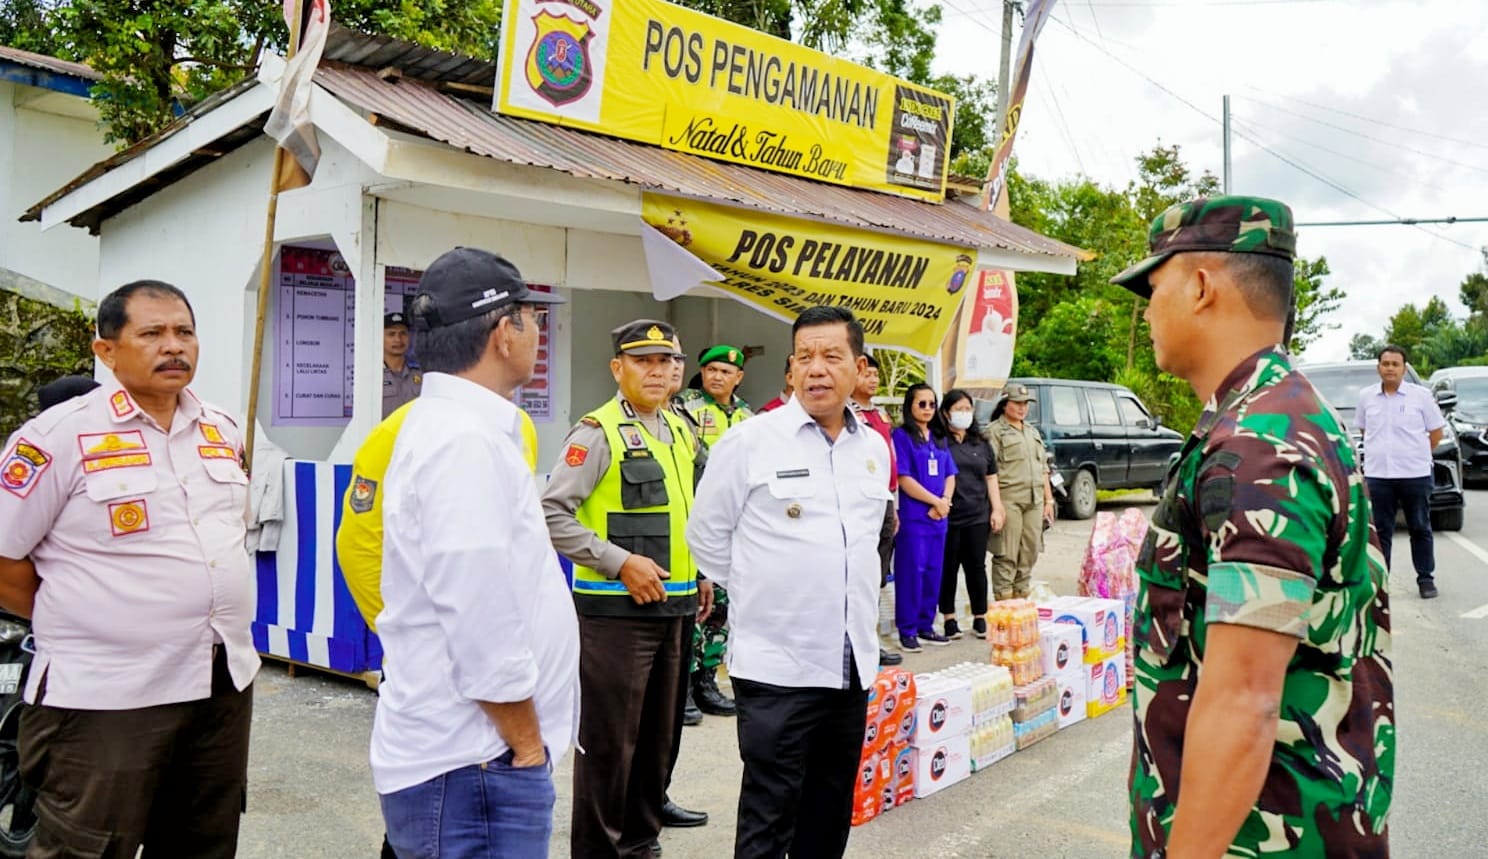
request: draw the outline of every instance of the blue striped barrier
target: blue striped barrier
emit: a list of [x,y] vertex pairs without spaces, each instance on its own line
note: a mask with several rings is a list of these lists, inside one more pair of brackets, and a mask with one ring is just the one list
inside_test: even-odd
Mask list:
[[355,673],[379,670],[382,662],[382,648],[376,635],[368,629],[348,591],[335,551],[335,532],[342,514],[342,500],[352,477],[352,466],[293,460],[284,463],[284,519],[278,551],[257,553],[258,606],[252,630],[256,648],[262,653],[340,672]]
[[[357,674],[381,669],[383,653],[379,638],[366,625],[349,592],[335,551],[335,533],[343,513],[342,501],[353,475],[351,465],[289,460],[284,464],[284,520],[277,552],[257,552],[256,563],[258,602],[252,633],[258,652],[344,673]],[[572,563],[560,554],[559,563],[571,588],[573,580]]]

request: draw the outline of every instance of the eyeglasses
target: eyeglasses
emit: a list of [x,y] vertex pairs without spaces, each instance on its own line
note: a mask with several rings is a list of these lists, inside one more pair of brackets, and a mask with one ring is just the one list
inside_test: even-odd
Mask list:
[[914,406],[918,408],[934,408],[936,404],[934,400],[923,400],[914,402]]

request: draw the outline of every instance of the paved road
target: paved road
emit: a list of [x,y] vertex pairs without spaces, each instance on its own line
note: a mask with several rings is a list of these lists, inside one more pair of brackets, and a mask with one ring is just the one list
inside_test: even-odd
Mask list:
[[[1466,527],[1460,535],[1437,535],[1439,600],[1422,602],[1415,594],[1407,541],[1396,540],[1393,614],[1399,743],[1392,844],[1397,858],[1481,855],[1488,836],[1488,772],[1481,752],[1488,737],[1488,491],[1472,491]],[[849,857],[1118,857],[1127,846],[1125,780],[1130,751],[1130,712],[1123,710],[1077,725],[928,800],[916,801],[854,831]],[[268,663],[258,683],[250,778],[250,810],[244,821],[240,854],[247,859],[293,856],[357,859],[376,857],[382,826],[365,759],[376,696],[359,685],[331,677],[287,677],[282,666]],[[733,720],[709,717],[702,726],[687,729],[673,795],[685,805],[713,812],[713,824],[696,830],[668,830],[663,839],[667,856],[707,858],[730,856],[739,771]],[[1061,593],[1071,593],[1090,523],[1061,521],[1049,534],[1047,551],[1035,573]],[[917,671],[985,657],[985,645],[972,637],[906,660]],[[558,773],[559,797],[552,857],[565,857],[570,768],[565,762]]]

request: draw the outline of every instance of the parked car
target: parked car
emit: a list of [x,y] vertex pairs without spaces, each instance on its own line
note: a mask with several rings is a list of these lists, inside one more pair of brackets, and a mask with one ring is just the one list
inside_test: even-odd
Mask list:
[[1176,461],[1184,439],[1180,433],[1162,426],[1160,420],[1130,389],[1110,383],[1044,378],[1014,378],[1008,382],[1025,384],[1033,395],[1027,420],[1039,428],[1051,456],[1055,473],[1062,475],[1068,495],[1061,505],[1062,516],[1087,520],[1096,512],[1096,490],[1146,488],[1161,492],[1169,467]]
[[[1458,435],[1450,419],[1441,440],[1433,452],[1433,490],[1430,500],[1431,522],[1434,530],[1457,531],[1463,527],[1465,499],[1463,488],[1463,458]],[[1352,428],[1360,390],[1379,381],[1377,366],[1373,361],[1351,361],[1347,362],[1301,365],[1298,369],[1339,414],[1355,441],[1362,462],[1362,436]],[[1451,393],[1442,391],[1435,395],[1444,412],[1450,414],[1457,401]],[[1411,366],[1407,364],[1405,381],[1419,385],[1425,384]]]
[[1480,484],[1488,482],[1488,366],[1446,368],[1436,371],[1429,379],[1430,387],[1440,396],[1442,392],[1450,392],[1456,396],[1456,403],[1447,416],[1456,429],[1463,462],[1465,482]]

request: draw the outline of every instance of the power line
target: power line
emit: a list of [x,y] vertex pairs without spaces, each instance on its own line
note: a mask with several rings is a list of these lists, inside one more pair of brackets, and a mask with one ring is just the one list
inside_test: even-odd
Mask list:
[[[1397,220],[1401,220],[1401,216],[1387,208],[1371,202],[1336,181],[1321,174],[1302,163],[1275,150],[1259,140],[1252,134],[1245,132],[1237,132],[1238,136],[1254,144],[1269,155],[1337,191],[1373,209],[1384,213]],[[1051,15],[1051,20],[1067,29],[1077,38],[1089,44],[1122,66],[1145,80],[1150,84],[1216,124],[1222,124],[1218,118],[1149,76],[1123,59],[1079,33],[1059,19]],[[1433,231],[1415,224],[1416,229],[1449,243],[1474,251],[1479,249]]]
[[1488,222],[1488,216],[1482,217],[1460,217],[1450,216],[1443,218],[1406,218],[1394,220],[1363,220],[1341,221],[1301,222],[1295,224],[1296,227],[1366,226],[1383,225],[1416,225],[1430,223],[1452,224],[1463,223],[1481,223]]
[[1304,145],[1309,146],[1339,158],[1343,158],[1384,173],[1392,173],[1408,180],[1413,183],[1445,193],[1451,193],[1449,189],[1428,181],[1410,175],[1398,167],[1378,164],[1320,144],[1297,135],[1271,128],[1263,128],[1251,120],[1238,118],[1232,113],[1232,121],[1237,122],[1294,140]]
[[1397,140],[1389,140],[1371,135],[1274,104],[1261,99],[1251,98],[1253,102],[1316,124],[1327,127],[1368,140],[1404,150],[1450,164],[1483,173],[1488,174],[1488,168],[1452,159],[1445,156],[1412,147]]
[[1315,108],[1395,130],[1432,138],[1460,145],[1483,149],[1488,149],[1488,144],[1450,136],[1392,123],[1375,118],[1291,96],[1267,92],[1253,86],[1246,86],[1251,90],[1265,95],[1282,98]]
[[1201,8],[1288,5],[1306,5],[1337,2],[1339,0],[1211,0],[1211,2],[1194,2],[1190,0],[1103,0],[1091,4],[1103,8],[1140,7]]

